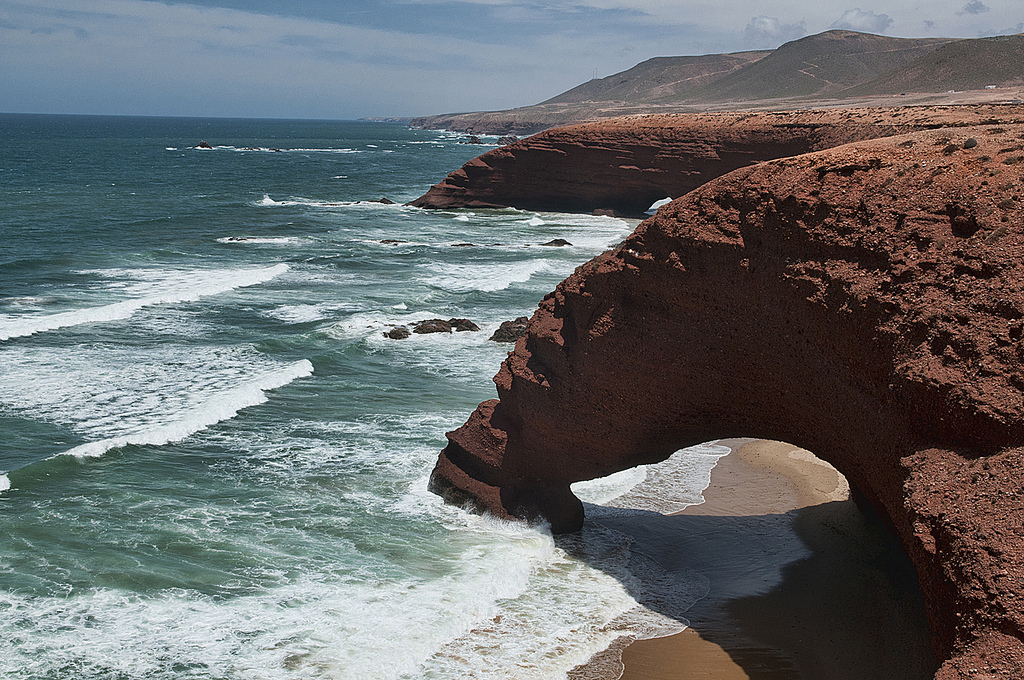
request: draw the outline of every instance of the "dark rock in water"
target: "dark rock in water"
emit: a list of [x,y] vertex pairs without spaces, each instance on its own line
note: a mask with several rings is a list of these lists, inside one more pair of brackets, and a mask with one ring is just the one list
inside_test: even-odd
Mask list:
[[499,327],[492,335],[489,339],[491,341],[509,343],[514,343],[521,337],[527,336],[528,317],[523,316],[514,320],[502,322]]
[[499,145],[506,146],[510,144],[513,144],[519,141],[518,137],[514,135],[505,135],[507,136],[500,137],[498,141]]
[[615,209],[611,208],[597,208],[592,211],[592,215],[597,216],[620,217],[624,217],[623,213],[622,213]]
[[462,332],[471,331],[480,331],[479,327],[473,321],[463,318],[452,318],[447,320],[441,319],[430,319],[418,322],[413,327],[412,332],[419,334],[438,333],[450,333],[454,331]]
[[455,243],[457,244],[452,244],[452,247],[475,247],[475,244],[471,243]]
[[453,318],[448,320],[448,322],[456,332],[473,331],[479,331],[480,327],[470,320],[463,318]]
[[440,333],[451,333],[455,331],[463,332],[470,331],[479,331],[480,329],[473,321],[463,318],[453,318],[448,320],[440,319],[430,319],[415,323],[411,332],[406,326],[397,326],[382,334],[386,337],[397,340],[409,338],[412,332],[419,334]]
[[413,332],[420,334],[436,333],[441,332],[452,333],[452,324],[446,320],[440,319],[429,319],[416,323],[413,327]]
[[466,143],[471,144],[480,144],[484,143],[482,141],[479,137],[475,135],[471,135],[468,139]]
[[393,245],[398,244],[408,243],[408,241],[393,239],[385,239],[380,241],[381,244]]
[[558,247],[572,246],[572,244],[565,239],[557,238],[545,243],[539,245],[543,246]]
[[204,141],[200,141],[196,148],[207,149],[211,149],[213,148],[207,141],[203,140]]
[[382,197],[382,198],[374,202],[386,205],[391,205],[395,204],[395,202],[385,197]]

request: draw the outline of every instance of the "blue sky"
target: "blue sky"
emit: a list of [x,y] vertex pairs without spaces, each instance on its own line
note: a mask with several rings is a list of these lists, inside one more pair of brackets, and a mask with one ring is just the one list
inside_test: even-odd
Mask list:
[[1024,32],[1024,4],[1019,0],[487,0],[195,0],[191,3],[143,0],[0,0],[0,112],[22,112],[323,118],[412,115],[507,108],[537,103],[587,80],[624,70],[649,57],[726,52],[775,47],[786,41],[837,27],[907,37],[971,37]]

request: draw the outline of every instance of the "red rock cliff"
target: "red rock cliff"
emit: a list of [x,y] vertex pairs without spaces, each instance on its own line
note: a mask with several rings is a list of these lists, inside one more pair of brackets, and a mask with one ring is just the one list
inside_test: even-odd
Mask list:
[[952,123],[958,125],[992,119],[1024,121],[1024,107],[986,105],[973,107],[909,107],[761,113],[716,113],[636,116],[557,128],[483,154],[458,169],[410,205],[431,208],[481,208],[514,207],[523,209],[580,212],[607,209],[626,215],[640,216],[653,202],[668,197],[677,198],[710,180],[751,163],[834,147],[846,143],[899,134]]
[[783,440],[807,448],[838,467],[892,523],[918,570],[942,666],[935,678],[1024,677],[1024,209],[1024,125],[936,130],[864,142],[736,170],[662,208],[619,247],[584,265],[542,301],[528,328],[495,377],[500,399],[482,403],[463,426],[452,433],[432,475],[432,488],[449,499],[505,516],[549,519],[555,532],[580,527],[583,511],[569,484],[663,459],[681,447],[717,438],[743,436]]

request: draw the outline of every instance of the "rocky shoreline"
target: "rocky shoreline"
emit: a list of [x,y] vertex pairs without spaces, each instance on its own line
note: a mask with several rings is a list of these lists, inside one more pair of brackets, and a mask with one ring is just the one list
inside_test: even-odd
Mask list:
[[[891,525],[914,563],[923,590],[937,656],[944,661],[935,678],[1021,677],[1024,672],[1024,335],[1024,129],[1019,106],[881,112],[865,129],[915,127],[920,131],[842,145],[850,130],[839,124],[784,128],[791,149],[807,144],[812,131],[837,148],[752,165],[754,154],[728,163],[705,154],[707,169],[680,170],[667,158],[682,151],[674,140],[659,146],[656,121],[631,119],[610,129],[623,140],[638,134],[631,159],[645,149],[649,158],[684,185],[716,178],[659,210],[618,247],[581,267],[544,299],[495,379],[500,399],[485,402],[452,434],[432,475],[431,488],[451,500],[507,517],[544,518],[558,531],[572,531],[581,524],[583,509],[568,484],[662,459],[681,447],[726,436],[784,440],[812,451],[838,468]],[[464,197],[490,197],[502,190],[523,192],[552,182],[572,159],[565,146],[528,144],[467,167]],[[599,128],[576,125],[548,138],[615,158]],[[584,163],[564,184],[588,187],[596,173]],[[696,120],[714,130],[714,119],[697,117],[684,125],[692,140]],[[530,166],[517,153],[550,160]],[[614,172],[596,183],[612,187]],[[751,130],[751,117],[735,123]],[[619,167],[620,179],[635,171]]]

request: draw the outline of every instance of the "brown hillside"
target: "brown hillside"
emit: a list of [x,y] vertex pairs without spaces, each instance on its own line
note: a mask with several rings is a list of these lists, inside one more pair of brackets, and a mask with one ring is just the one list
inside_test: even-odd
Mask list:
[[670,100],[674,101],[689,98],[692,92],[770,54],[771,50],[730,54],[724,54],[689,57],[658,57],[645,61],[626,71],[603,78],[592,80],[546,101],[541,104],[558,104],[603,101],[656,102]]
[[[562,125],[642,113],[689,113],[711,110],[772,110],[821,107],[997,102],[1018,99],[1021,94],[987,90],[985,86],[1024,87],[1024,35],[961,40],[945,38],[907,39],[836,30],[793,41],[764,56],[759,52],[652,59],[608,78],[590,81],[540,104],[510,110],[430,116],[411,120],[412,127],[456,130],[476,133],[527,134]],[[971,91],[969,96],[948,93]],[[893,101],[902,92],[911,95]]]
[[712,101],[727,99],[751,100],[787,97],[804,97],[833,94],[892,72],[948,43],[950,39],[902,39],[842,30],[833,30],[787,43],[765,58],[742,69],[724,76],[692,95],[696,99]]
[[845,94],[885,94],[915,91],[941,92],[951,90],[978,90],[990,85],[1009,87],[1024,85],[1024,34],[957,41],[944,45],[918,58],[900,69],[885,74],[868,82],[850,89]]

